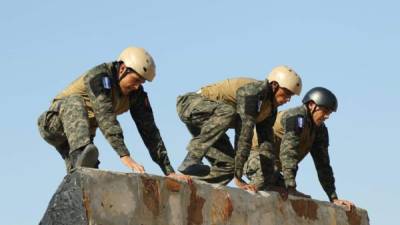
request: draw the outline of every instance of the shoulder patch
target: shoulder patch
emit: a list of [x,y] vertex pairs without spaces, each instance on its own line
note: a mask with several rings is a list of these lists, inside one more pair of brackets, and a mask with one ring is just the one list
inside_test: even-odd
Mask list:
[[301,133],[304,127],[304,117],[300,115],[295,115],[297,116],[293,116],[286,119],[285,127],[285,131],[288,132],[294,132],[297,134]]
[[102,78],[103,87],[106,89],[111,89],[111,82],[109,77],[105,76]]
[[107,74],[101,74],[99,75],[98,75],[89,81],[90,88],[93,93],[96,97],[100,95],[100,94],[104,94],[108,95],[111,91],[111,87],[112,87],[111,81]]
[[304,126],[304,118],[302,116],[298,116],[297,119],[297,124],[298,128],[303,128]]

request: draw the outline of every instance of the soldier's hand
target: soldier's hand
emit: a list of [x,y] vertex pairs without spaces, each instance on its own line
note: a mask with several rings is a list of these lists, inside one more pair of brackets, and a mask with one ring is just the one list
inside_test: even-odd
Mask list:
[[344,207],[346,211],[350,211],[354,209],[355,208],[355,204],[354,203],[347,200],[334,199],[333,202],[336,205]]
[[289,187],[288,189],[288,193],[289,195],[293,195],[299,197],[307,198],[311,198],[311,196],[303,193],[297,190],[295,189],[297,188]]
[[235,177],[234,179],[234,183],[241,189],[254,192],[257,192],[257,189],[255,185],[245,183],[244,181]]
[[138,163],[136,162],[128,155],[129,156],[124,156],[120,158],[123,164],[127,166],[127,167],[131,169],[135,172],[140,173],[144,173],[145,171],[144,167]]
[[192,183],[192,178],[189,176],[183,174],[171,173],[166,177],[169,177],[179,181],[182,181],[188,183],[190,186]]

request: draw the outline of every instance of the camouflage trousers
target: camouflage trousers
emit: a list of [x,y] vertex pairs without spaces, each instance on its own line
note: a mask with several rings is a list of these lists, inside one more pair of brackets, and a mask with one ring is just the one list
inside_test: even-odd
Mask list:
[[[67,161],[70,153],[87,145],[93,142],[95,134],[96,127],[90,126],[88,115],[83,98],[80,96],[72,95],[60,100],[55,101],[48,110],[41,114],[38,120],[38,125],[40,134],[45,141],[56,148],[56,149],[60,154],[63,159]],[[69,166],[67,165],[67,171]]]
[[251,184],[255,185],[259,190],[266,189],[270,186],[280,186],[285,187],[283,177],[280,172],[275,163],[278,158],[275,153],[272,144],[265,142],[258,146],[253,148],[251,151],[248,159],[244,166],[244,173],[249,180]]
[[185,124],[189,131],[193,136],[187,147],[187,150],[199,158],[205,157],[211,165],[211,169],[209,174],[205,176],[195,178],[211,183],[215,183],[225,185],[229,183],[233,178],[234,174],[234,162],[235,152],[233,147],[226,132],[236,117],[236,111],[234,107],[226,103],[210,100],[201,96],[200,94],[193,93],[189,93],[178,97],[177,102],[177,111],[180,118]]

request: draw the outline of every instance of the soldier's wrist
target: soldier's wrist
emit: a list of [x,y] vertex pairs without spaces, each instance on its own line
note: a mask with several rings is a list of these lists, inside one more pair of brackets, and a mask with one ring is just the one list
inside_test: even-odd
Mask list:
[[121,153],[123,154],[119,154],[120,158],[126,157],[126,156],[130,157],[130,154],[128,153]]
[[330,194],[329,197],[330,202],[335,202],[333,201],[338,199],[338,197],[336,193],[335,191],[334,193]]
[[164,174],[167,176],[172,173],[175,173],[175,171],[171,165],[166,165],[163,170]]
[[121,157],[119,158],[121,158],[125,156],[130,156],[130,153],[128,149],[127,148],[123,148],[121,149],[116,149],[117,154]]

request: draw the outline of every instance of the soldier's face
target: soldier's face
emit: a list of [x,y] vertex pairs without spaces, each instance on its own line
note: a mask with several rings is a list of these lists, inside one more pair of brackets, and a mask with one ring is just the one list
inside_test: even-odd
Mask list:
[[312,106],[315,107],[313,115],[312,115],[314,123],[318,126],[319,126],[326,120],[327,120],[332,112],[332,111],[325,107],[315,105],[316,106]]
[[275,94],[275,101],[277,106],[283,105],[284,104],[290,101],[291,97],[295,94],[294,93],[285,88],[279,87],[276,93]]
[[131,72],[127,74],[119,83],[121,90],[122,91],[124,95],[128,95],[133,91],[135,91],[139,89],[140,85],[142,85],[145,81],[144,79],[134,72]]

